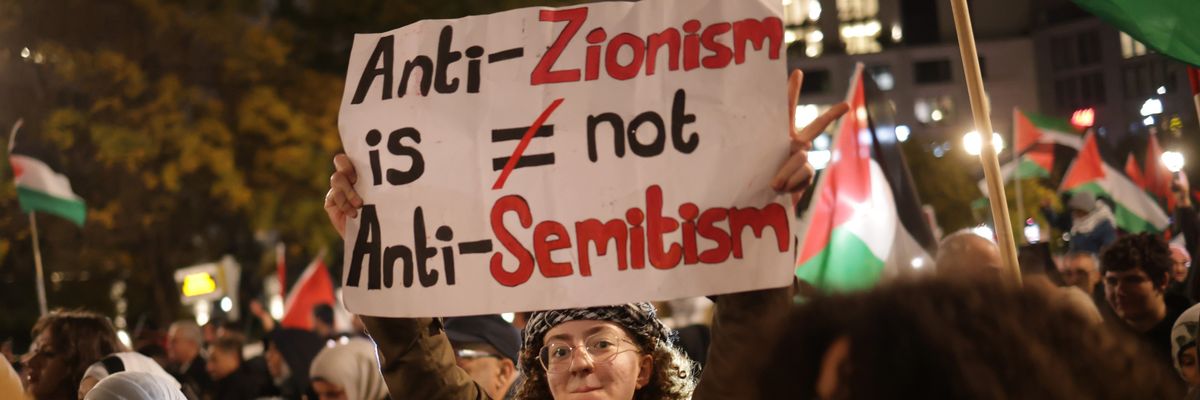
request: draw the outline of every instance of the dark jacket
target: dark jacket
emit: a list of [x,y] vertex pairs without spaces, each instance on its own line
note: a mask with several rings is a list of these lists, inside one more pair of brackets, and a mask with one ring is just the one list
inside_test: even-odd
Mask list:
[[[692,398],[696,400],[758,398],[758,373],[765,364],[768,352],[775,341],[777,332],[792,302],[793,288],[787,287],[718,296],[707,360]],[[457,366],[454,353],[438,319],[428,318],[405,319],[361,316],[368,331],[377,345],[381,368],[392,398],[407,399],[480,400],[489,398],[466,372]]]
[[263,383],[260,376],[257,375],[243,364],[234,372],[222,379],[214,381],[212,389],[206,398],[216,400],[252,400],[258,398],[262,389]]
[[172,366],[167,371],[179,381],[185,393],[189,391],[199,397],[205,397],[211,389],[213,383],[207,371],[206,361],[199,355],[193,359],[189,365],[177,366]]

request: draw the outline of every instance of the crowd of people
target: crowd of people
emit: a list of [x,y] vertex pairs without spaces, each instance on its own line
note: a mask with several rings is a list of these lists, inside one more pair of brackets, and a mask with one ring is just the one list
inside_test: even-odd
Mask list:
[[[265,332],[259,341],[218,322],[202,326],[187,318],[171,324],[163,341],[127,349],[106,317],[83,311],[55,311],[41,318],[30,330],[34,340],[28,353],[0,365],[0,398],[77,399],[602,399],[637,400],[795,398],[846,399],[906,398],[1161,399],[1200,398],[1200,373],[1195,340],[1200,323],[1200,275],[1190,268],[1190,250],[1196,250],[1198,222],[1184,183],[1175,221],[1184,246],[1170,246],[1163,235],[1120,233],[1104,200],[1080,192],[1066,201],[1070,215],[1046,214],[1071,234],[1067,253],[1055,256],[1044,243],[1021,248],[1019,278],[1005,270],[1000,251],[992,240],[969,232],[952,233],[940,241],[933,274],[894,280],[860,293],[796,295],[799,285],[656,304],[640,303],[517,313],[511,322],[496,315],[449,318],[387,318],[362,316],[349,332],[335,332],[329,306],[314,308],[314,329],[283,328],[259,307],[250,307]],[[795,139],[788,157],[770,187],[783,193],[805,191],[814,173],[806,158],[807,142],[848,109],[840,104],[803,129],[788,132]],[[331,221],[340,234],[362,203],[352,187],[358,176],[348,159],[339,155],[325,204]],[[798,73],[788,81],[793,110],[801,86]]]

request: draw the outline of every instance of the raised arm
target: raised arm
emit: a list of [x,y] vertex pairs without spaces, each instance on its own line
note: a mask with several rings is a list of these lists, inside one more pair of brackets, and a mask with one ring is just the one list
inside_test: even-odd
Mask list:
[[[381,371],[389,390],[390,397],[396,399],[476,400],[488,398],[467,373],[457,365],[455,355],[438,319],[428,318],[393,318],[371,317],[365,315],[360,317],[377,348]],[[344,236],[345,221],[356,216],[363,203],[352,185],[358,180],[355,169],[346,154],[340,154],[334,157],[335,171],[330,178],[330,189],[325,198],[324,206],[331,223],[340,236]]]
[[[712,338],[704,370],[693,396],[694,400],[758,398],[758,378],[778,337],[778,333],[793,302],[796,284],[785,287],[716,296],[716,309],[712,329]],[[789,78],[789,134],[792,138],[791,153],[771,183],[773,189],[783,192],[801,193],[809,188],[815,172],[807,159],[807,152],[811,147],[811,141],[849,109],[845,103],[836,105],[798,132],[793,123],[795,106],[798,99],[802,78],[800,71],[796,69]],[[784,268],[795,268],[789,265]]]

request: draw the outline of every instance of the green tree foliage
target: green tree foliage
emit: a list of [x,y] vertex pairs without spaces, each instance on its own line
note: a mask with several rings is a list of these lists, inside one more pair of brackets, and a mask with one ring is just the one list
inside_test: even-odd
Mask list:
[[[0,0],[0,126],[4,132],[18,117],[25,120],[17,149],[42,158],[70,178],[76,192],[88,201],[88,221],[82,230],[52,217],[38,218],[52,307],[82,307],[109,314],[108,281],[127,280],[131,318],[149,311],[160,323],[176,317],[181,308],[172,275],[177,268],[233,254],[250,273],[252,287],[274,267],[269,245],[276,239],[289,243],[289,265],[301,265],[322,247],[333,249],[329,258],[337,274],[340,244],[321,210],[333,156],[341,147],[336,125],[347,58],[354,33],[385,31],[428,18],[453,18],[533,5],[559,6],[577,1],[479,0],[456,1],[222,0]],[[18,211],[12,184],[0,185],[0,278],[14,290],[0,291],[0,303],[15,308],[0,318],[0,330],[7,335],[27,331],[36,316],[29,223]],[[11,176],[5,164],[0,175]]]

